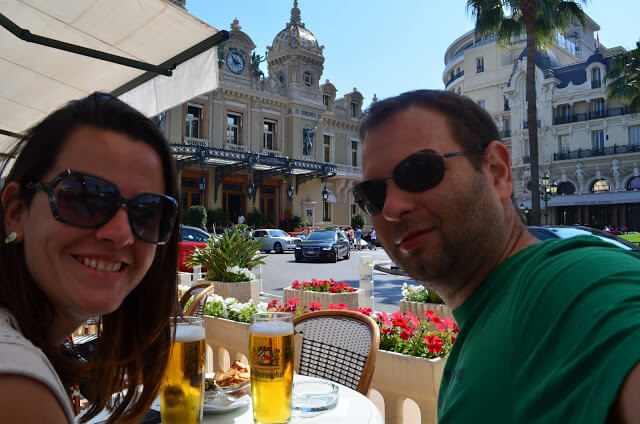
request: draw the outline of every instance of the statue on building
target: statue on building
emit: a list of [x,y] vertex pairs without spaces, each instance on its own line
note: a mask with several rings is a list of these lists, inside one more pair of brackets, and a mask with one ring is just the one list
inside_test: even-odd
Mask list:
[[267,52],[265,52],[265,56],[263,57],[260,55],[253,52],[251,58],[251,70],[252,74],[256,79],[260,79],[260,77],[264,78],[264,73],[260,68],[260,63],[264,62],[267,58]]
[[579,190],[580,192],[584,192],[584,187],[586,174],[583,167],[582,163],[578,161],[576,164],[576,169],[574,173],[574,176],[576,176],[579,184]]
[[616,190],[620,190],[621,188],[621,177],[624,171],[621,166],[617,158],[612,160],[612,165],[610,169],[610,175],[614,177],[615,182],[615,186]]
[[313,139],[315,134],[317,130],[317,127],[311,128],[308,127],[303,129],[303,155],[307,156],[311,155],[313,144]]

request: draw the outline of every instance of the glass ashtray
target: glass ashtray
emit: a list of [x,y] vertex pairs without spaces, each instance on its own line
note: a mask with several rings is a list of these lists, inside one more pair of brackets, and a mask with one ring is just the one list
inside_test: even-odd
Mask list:
[[335,384],[330,382],[322,382],[305,381],[301,382],[294,382],[292,390],[292,410],[303,412],[321,412],[332,408],[337,404],[339,387]]

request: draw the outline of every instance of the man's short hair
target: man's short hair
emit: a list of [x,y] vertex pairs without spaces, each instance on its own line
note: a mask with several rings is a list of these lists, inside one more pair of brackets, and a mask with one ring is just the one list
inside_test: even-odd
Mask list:
[[[447,120],[452,136],[463,150],[483,149],[487,147],[490,142],[495,140],[500,141],[499,131],[489,113],[468,97],[459,95],[449,91],[437,90],[415,90],[382,100],[371,104],[365,112],[360,129],[360,137],[363,141],[367,135],[396,114],[413,106],[434,110],[444,115]],[[467,157],[476,169],[480,167],[483,160],[483,155],[468,155]]]

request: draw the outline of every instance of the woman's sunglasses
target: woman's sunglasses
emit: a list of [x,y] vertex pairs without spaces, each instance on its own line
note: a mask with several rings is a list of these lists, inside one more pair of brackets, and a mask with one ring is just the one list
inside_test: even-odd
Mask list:
[[32,182],[26,184],[27,188],[35,191],[44,190],[48,195],[52,215],[57,220],[73,226],[84,228],[98,228],[109,222],[121,207],[126,206],[128,218],[134,236],[143,241],[155,244],[164,244],[170,236],[176,218],[178,206],[176,200],[169,196],[155,193],[140,193],[130,199],[124,198],[115,184],[102,178],[81,172],[67,169],[48,183]]
[[426,149],[417,152],[403,159],[393,170],[392,177],[383,179],[374,179],[366,180],[356,185],[353,190],[356,203],[370,216],[378,215],[383,209],[386,198],[386,192],[387,180],[392,179],[399,188],[408,192],[423,192],[436,186],[443,180],[445,168],[443,159],[463,155],[482,153],[484,149],[469,150],[442,154],[430,149]]

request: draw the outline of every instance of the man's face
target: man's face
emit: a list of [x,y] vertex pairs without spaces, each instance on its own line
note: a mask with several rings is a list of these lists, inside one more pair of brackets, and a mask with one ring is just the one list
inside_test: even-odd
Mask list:
[[[481,264],[483,249],[491,248],[494,237],[492,233],[498,228],[504,215],[499,197],[493,189],[486,164],[476,171],[466,155],[444,158],[444,175],[442,181],[432,188],[423,192],[413,193],[403,190],[397,186],[393,179],[388,179],[386,185],[386,198],[382,212],[372,218],[378,238],[391,258],[405,269],[412,277],[424,282],[436,289],[442,295],[456,291]],[[442,114],[432,110],[418,107],[411,107],[393,116],[367,135],[363,144],[363,179],[385,179],[390,177],[397,164],[410,155],[421,150],[430,149],[442,154],[464,150],[452,137],[448,123]]]

